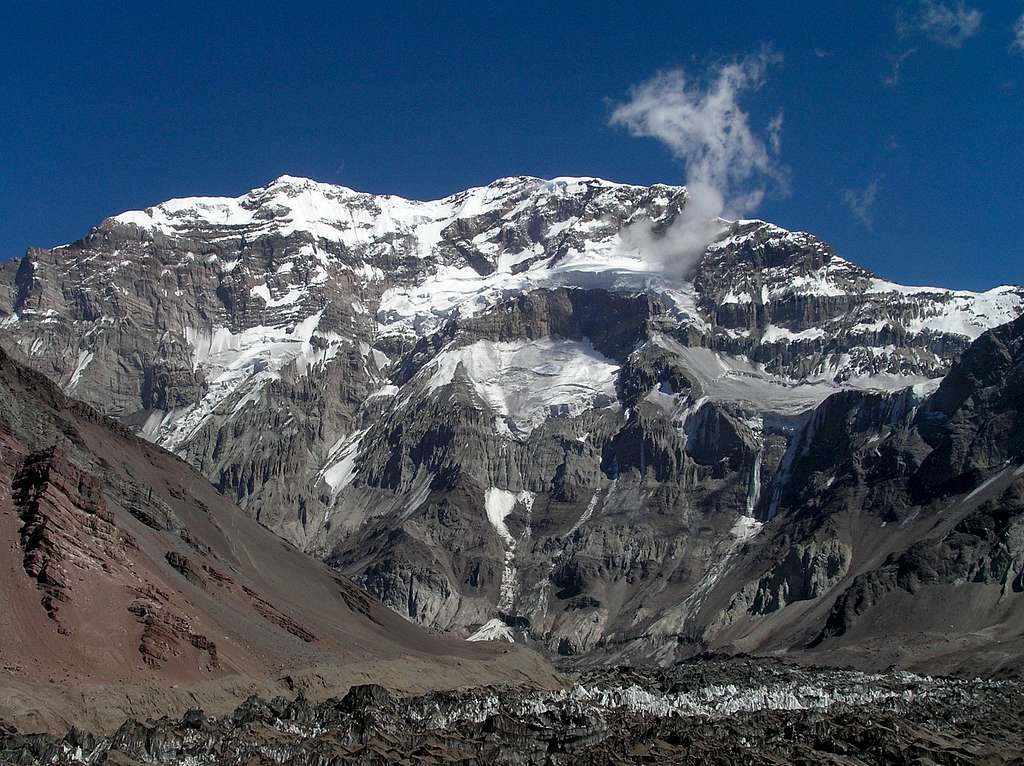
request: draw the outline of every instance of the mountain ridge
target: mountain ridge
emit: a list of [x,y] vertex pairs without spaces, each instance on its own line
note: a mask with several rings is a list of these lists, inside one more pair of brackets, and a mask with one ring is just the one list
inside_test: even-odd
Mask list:
[[[612,180],[595,176],[559,176],[550,178],[526,175],[500,176],[489,183],[470,187],[436,198],[422,200],[398,195],[362,191],[343,185],[320,181],[310,177],[284,174],[239,196],[176,197],[143,208],[128,210],[108,216],[101,223],[112,220],[124,223],[134,223],[144,229],[159,228],[160,224],[153,217],[152,211],[170,207],[178,211],[200,207],[227,206],[233,203],[250,202],[266,195],[272,189],[288,190],[313,188],[342,197],[385,199],[414,206],[430,206],[474,196],[495,188],[502,188],[525,182],[540,186],[593,184],[603,188],[661,189],[671,194],[688,194],[688,186],[661,182],[648,185]],[[808,230],[788,230],[765,219],[756,218],[731,220],[722,218],[718,220],[727,226],[770,226],[781,232],[801,236],[813,236]],[[916,285],[906,288],[916,292],[984,293],[1018,286],[1006,282],[982,291],[974,291],[943,287]],[[53,246],[49,249],[63,249],[75,243],[71,242]],[[880,280],[895,286],[900,284],[889,280]]]

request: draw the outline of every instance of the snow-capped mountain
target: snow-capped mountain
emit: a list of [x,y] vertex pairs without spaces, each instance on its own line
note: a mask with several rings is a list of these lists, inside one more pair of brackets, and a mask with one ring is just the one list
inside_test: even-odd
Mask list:
[[972,341],[1024,312],[1024,287],[1003,287],[983,293],[896,285],[843,259],[816,237],[758,221],[721,221],[718,234],[693,269],[674,268],[659,252],[688,199],[685,187],[623,185],[592,178],[509,178],[426,203],[284,176],[238,198],[186,198],[108,218],[78,242],[51,250],[34,250],[5,269],[0,300],[4,346],[64,388],[186,459],[268,526],[352,575],[394,609],[417,621],[474,638],[526,638],[565,654],[602,651],[665,656],[726,640],[745,647],[757,645],[758,621],[796,601],[820,599],[854,575],[855,543],[814,532],[772,549],[785,587],[740,579],[748,551],[795,509],[796,447],[835,393],[893,401],[893,423],[917,409]]

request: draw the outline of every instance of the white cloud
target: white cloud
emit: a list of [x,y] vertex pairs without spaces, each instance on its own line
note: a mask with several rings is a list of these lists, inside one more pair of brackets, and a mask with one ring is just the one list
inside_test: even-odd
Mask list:
[[864,187],[859,189],[849,188],[841,190],[841,199],[851,212],[869,231],[874,228],[873,209],[876,202],[880,187],[880,183],[877,178],[872,180]]
[[882,80],[885,85],[891,87],[896,87],[900,81],[903,64],[912,56],[916,53],[917,48],[911,48],[900,53],[889,54],[886,56],[890,64],[890,73],[886,76]]
[[767,144],[751,126],[749,116],[739,103],[744,95],[763,86],[768,67],[782,57],[767,51],[712,68],[704,78],[694,78],[682,69],[664,72],[632,89],[630,100],[614,108],[609,123],[627,128],[633,136],[655,138],[664,143],[685,168],[688,195],[686,209],[666,231],[656,234],[649,223],[633,225],[623,236],[662,268],[686,272],[721,229],[721,216],[740,217],[758,207],[770,185],[786,192],[788,185],[787,171],[776,160],[781,145],[782,113],[777,114],[767,126]]
[[1022,15],[1016,22],[1014,26],[1014,40],[1010,47],[1024,52],[1024,15]]
[[980,30],[983,15],[980,10],[968,6],[961,0],[957,4],[939,2],[935,0],[922,0],[918,13],[909,24],[902,23],[901,31],[905,33],[910,29],[916,30],[938,44],[953,48],[960,48],[966,40],[976,35]]
[[767,131],[772,152],[777,155],[781,152],[781,135],[783,124],[783,112],[780,110],[769,122],[767,126]]

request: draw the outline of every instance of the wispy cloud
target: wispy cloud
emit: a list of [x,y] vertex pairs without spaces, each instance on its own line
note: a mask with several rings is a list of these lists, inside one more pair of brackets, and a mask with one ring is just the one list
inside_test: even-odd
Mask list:
[[873,212],[880,188],[880,179],[874,178],[863,188],[846,188],[841,191],[841,200],[846,205],[857,220],[869,231],[873,230],[874,221]]
[[814,55],[819,59],[823,59],[828,58],[832,56],[832,51],[826,49],[815,47],[813,50]]
[[902,52],[887,54],[886,56],[890,65],[890,70],[888,75],[884,76],[882,80],[885,85],[889,87],[896,87],[900,82],[903,64],[916,53],[917,48],[911,48]]
[[769,122],[767,126],[767,132],[772,152],[777,155],[781,153],[781,138],[784,115],[781,109]]
[[623,236],[661,268],[685,273],[721,229],[719,217],[741,217],[759,206],[770,186],[785,192],[788,188],[788,173],[776,157],[781,146],[782,112],[778,113],[766,127],[767,143],[755,130],[741,103],[743,97],[763,86],[768,68],[782,57],[766,49],[762,53],[711,67],[703,77],[695,77],[681,68],[664,72],[632,89],[629,100],[615,107],[609,123],[628,129],[633,136],[654,138],[664,143],[685,168],[688,197],[684,210],[667,230],[656,233],[650,223],[631,226]]
[[1022,15],[1016,22],[1014,26],[1014,39],[1011,45],[1011,48],[1024,52],[1024,15]]
[[966,40],[978,34],[980,30],[983,16],[982,12],[976,8],[968,6],[961,0],[955,4],[940,2],[936,0],[922,0],[916,14],[909,18],[899,17],[897,23],[898,31],[904,35],[918,32],[937,44],[952,48],[960,48]]

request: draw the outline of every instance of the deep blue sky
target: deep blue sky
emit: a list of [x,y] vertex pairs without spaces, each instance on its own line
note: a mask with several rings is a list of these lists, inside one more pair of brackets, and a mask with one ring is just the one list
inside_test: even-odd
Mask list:
[[[0,258],[21,255],[27,245],[47,246],[79,238],[105,216],[177,196],[236,195],[287,172],[368,191],[431,199],[505,175],[595,175],[634,183],[683,182],[683,169],[659,143],[607,125],[612,105],[627,98],[630,88],[662,69],[682,66],[694,72],[724,57],[751,53],[770,43],[785,59],[746,103],[756,126],[783,109],[782,158],[793,178],[790,196],[766,200],[757,216],[824,236],[848,257],[898,281],[977,289],[1024,281],[1024,51],[1009,49],[1023,2],[973,2],[983,13],[981,26],[959,49],[943,45],[915,26],[919,3],[783,2],[558,3],[557,10],[524,3],[332,3],[317,7],[278,2],[48,3],[7,3],[0,66]],[[870,229],[844,204],[843,189],[862,190],[878,184]],[[895,86],[883,82],[891,73],[889,57],[913,49]]]

